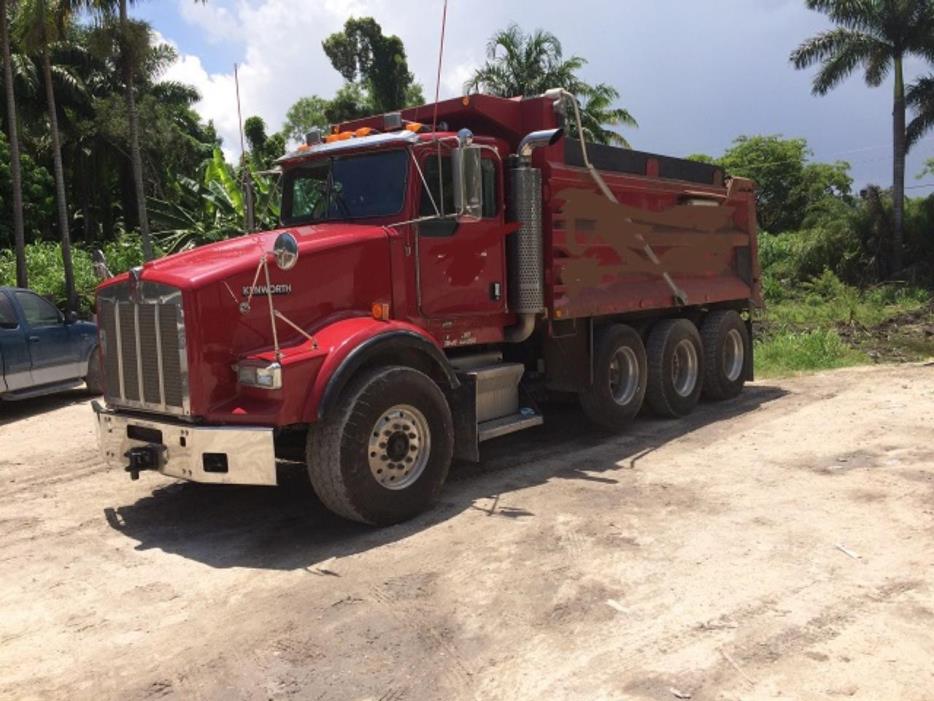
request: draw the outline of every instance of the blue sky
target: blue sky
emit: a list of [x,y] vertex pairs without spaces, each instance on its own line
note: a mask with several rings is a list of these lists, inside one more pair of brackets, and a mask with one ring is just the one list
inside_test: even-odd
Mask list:
[[[456,95],[473,68],[483,62],[486,40],[497,29],[515,21],[528,30],[540,27],[559,35],[566,54],[577,54],[589,60],[582,74],[588,81],[612,83],[621,93],[621,102],[639,119],[640,127],[625,134],[635,148],[674,155],[703,152],[718,156],[739,134],[775,134],[807,138],[817,160],[849,160],[857,188],[869,182],[891,184],[891,80],[878,89],[867,88],[858,74],[824,98],[810,94],[811,71],[794,71],[787,55],[801,40],[830,26],[822,16],[806,9],[802,0],[618,0],[614,4],[595,0],[539,0],[531,13],[527,4],[509,0],[496,4],[449,0],[442,96]],[[177,47],[181,58],[166,76],[192,83],[202,92],[201,114],[215,120],[229,154],[238,150],[232,65],[239,62],[244,115],[260,114],[274,130],[281,126],[287,107],[304,94],[332,95],[342,82],[321,51],[321,40],[351,16],[373,15],[387,32],[398,34],[406,45],[410,67],[428,95],[433,94],[442,3],[438,0],[410,3],[375,0],[209,0],[205,6],[186,0],[139,3],[131,10]],[[909,195],[934,192],[934,178],[914,179],[926,160],[934,157],[934,131],[910,154],[908,172]],[[927,70],[919,61],[907,65],[909,79]]]

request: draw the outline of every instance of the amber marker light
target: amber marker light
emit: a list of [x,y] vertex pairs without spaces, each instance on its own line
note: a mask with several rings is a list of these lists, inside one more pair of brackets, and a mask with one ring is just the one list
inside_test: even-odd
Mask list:
[[389,320],[390,306],[388,303],[373,302],[371,309],[373,318],[377,320]]

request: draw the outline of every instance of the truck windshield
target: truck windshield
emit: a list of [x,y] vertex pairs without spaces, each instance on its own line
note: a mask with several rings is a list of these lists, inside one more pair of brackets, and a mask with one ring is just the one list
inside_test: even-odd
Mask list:
[[384,152],[332,157],[310,163],[286,172],[283,187],[282,220],[284,225],[291,225],[332,220],[346,220],[393,215],[401,212],[404,204],[408,155],[406,151],[398,149]]

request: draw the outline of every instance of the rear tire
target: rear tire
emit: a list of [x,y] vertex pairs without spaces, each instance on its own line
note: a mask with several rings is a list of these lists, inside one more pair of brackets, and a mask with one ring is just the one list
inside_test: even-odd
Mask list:
[[733,398],[739,395],[746,381],[746,362],[749,355],[749,335],[746,325],[735,310],[718,310],[709,313],[702,323],[700,331],[704,348],[705,368],[703,392],[705,397],[714,400],[721,400]]
[[408,519],[426,510],[437,500],[449,469],[453,452],[453,423],[449,406],[439,387],[425,374],[407,367],[388,367],[366,371],[349,384],[330,416],[310,428],[307,447],[307,463],[312,486],[326,507],[343,518],[379,526],[391,525]]
[[101,396],[104,392],[102,378],[100,358],[100,351],[99,347],[93,350],[89,360],[88,369],[88,375],[84,378],[87,392],[91,395],[96,396]]
[[609,326],[601,330],[597,337],[593,364],[594,383],[580,394],[580,403],[586,415],[595,423],[611,431],[618,431],[627,426],[638,413],[645,397],[647,374],[646,350],[639,334],[629,326],[619,324]]
[[700,335],[693,323],[686,319],[664,319],[654,325],[649,335],[647,346],[649,373],[646,397],[651,408],[659,416],[672,418],[684,416],[691,412],[698,402],[703,386],[703,349]]

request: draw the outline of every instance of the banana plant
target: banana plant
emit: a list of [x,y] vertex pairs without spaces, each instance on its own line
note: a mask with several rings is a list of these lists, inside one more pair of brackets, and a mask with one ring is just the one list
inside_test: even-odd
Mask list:
[[[174,252],[244,234],[245,208],[245,197],[235,169],[226,162],[220,149],[215,147],[212,157],[205,162],[201,181],[179,176],[172,201],[149,197],[148,203],[155,236],[164,250]],[[275,228],[279,220],[278,183],[275,177],[250,171],[250,178],[254,191],[256,225],[262,229]]]

